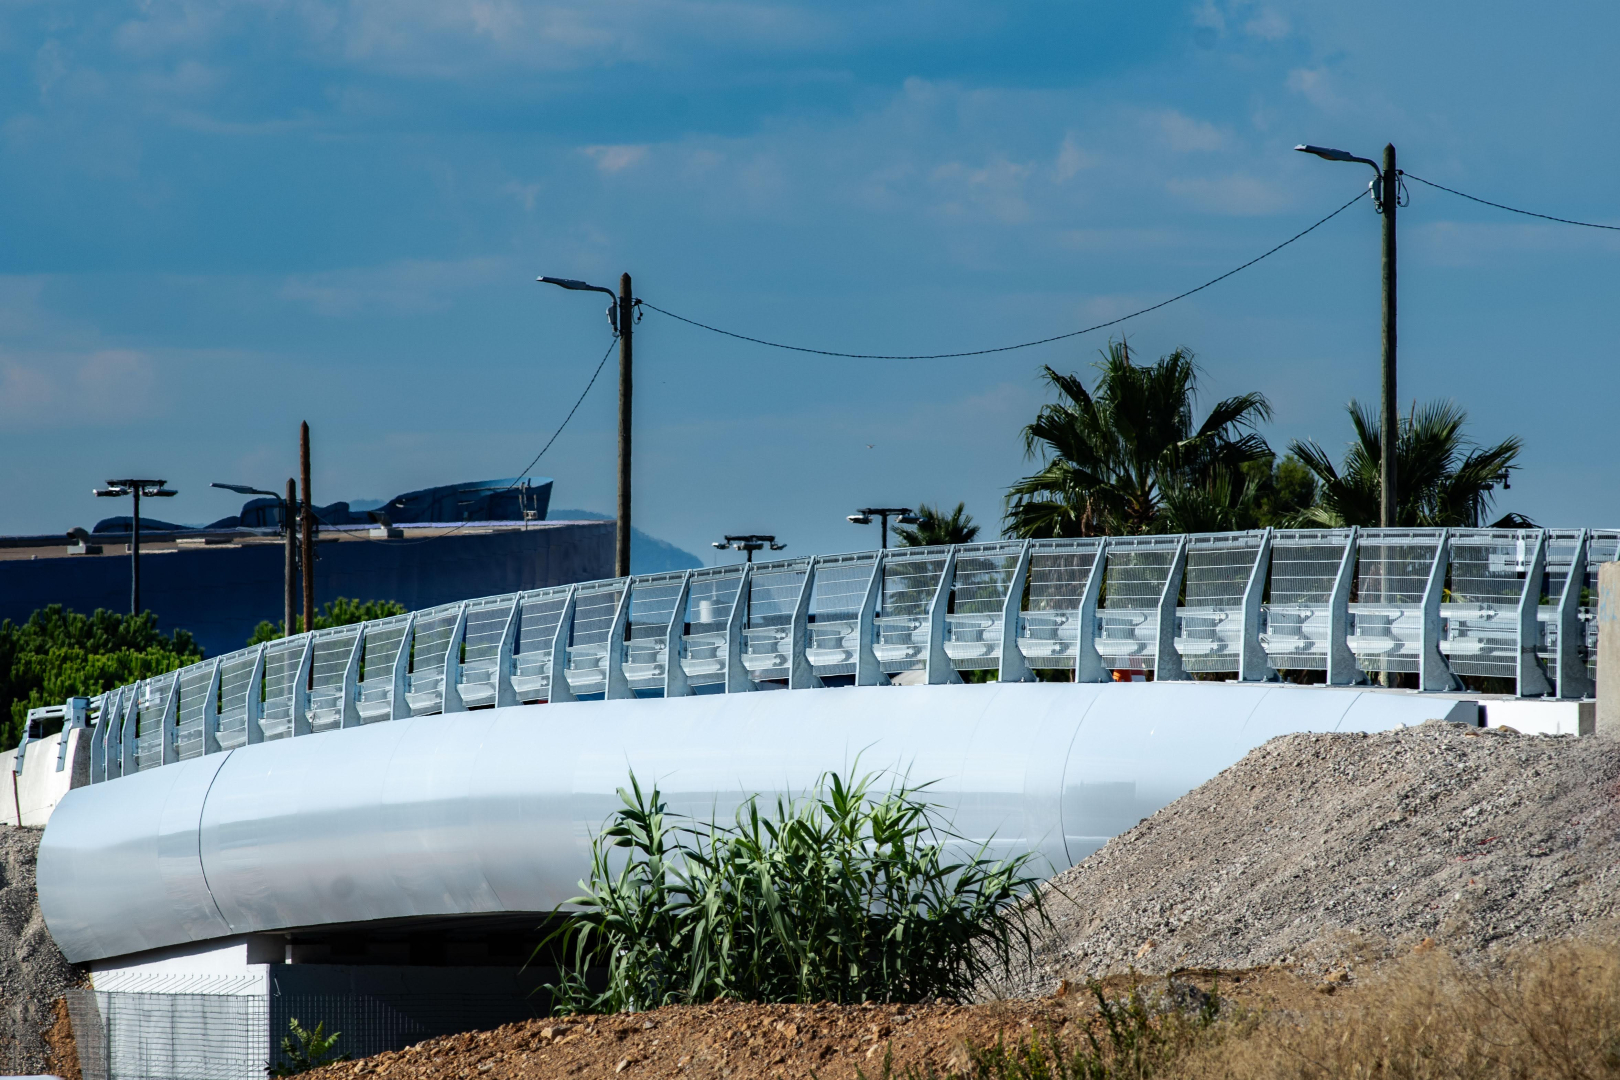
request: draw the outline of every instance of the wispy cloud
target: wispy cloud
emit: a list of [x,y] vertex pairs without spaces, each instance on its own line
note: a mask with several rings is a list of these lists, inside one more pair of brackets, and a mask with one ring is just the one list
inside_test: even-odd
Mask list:
[[647,157],[649,150],[648,145],[623,144],[619,145],[595,145],[582,147],[581,152],[592,160],[599,171],[608,174],[617,173],[640,163]]

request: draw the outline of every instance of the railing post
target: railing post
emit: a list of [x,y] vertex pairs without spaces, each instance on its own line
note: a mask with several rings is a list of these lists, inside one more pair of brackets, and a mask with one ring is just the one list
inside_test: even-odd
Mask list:
[[1095,645],[1097,614],[1102,584],[1105,578],[1108,549],[1108,538],[1101,538],[1081,596],[1077,612],[1075,682],[1093,683],[1108,681],[1109,677],[1104,671],[1100,654]]
[[664,694],[666,698],[689,696],[691,692],[689,681],[681,664],[681,657],[689,596],[691,573],[689,569],[683,574],[670,619],[665,632],[665,681]]
[[1583,528],[1579,533],[1570,569],[1557,605],[1557,695],[1559,699],[1576,700],[1592,696],[1594,691],[1585,660],[1585,629],[1580,618],[1580,597],[1585,586],[1589,532]]
[[64,722],[58,746],[58,753],[54,771],[63,772],[67,758],[67,749],[70,731],[87,726],[90,699],[86,697],[71,697],[64,702]]
[[604,700],[628,699],[635,697],[623,670],[624,653],[627,646],[628,621],[634,585],[632,578],[626,578],[608,635],[606,653],[604,659]]
[[1327,650],[1327,681],[1329,685],[1342,686],[1352,685],[1362,681],[1355,655],[1348,645],[1349,627],[1348,599],[1354,582],[1358,555],[1359,527],[1351,527],[1345,547],[1329,598],[1329,620]]
[[1154,681],[1184,680],[1186,676],[1179,652],[1175,649],[1176,613],[1186,562],[1188,538],[1184,534],[1178,540],[1169,571],[1158,602],[1157,640],[1154,669]]
[[116,700],[119,690],[109,690],[100,695],[96,726],[92,730],[91,743],[90,784],[100,783],[106,781],[106,738],[109,725],[109,712],[113,707],[110,703]]
[[496,666],[495,702],[496,708],[514,706],[519,703],[512,679],[515,662],[515,649],[521,622],[522,604],[522,593],[514,595],[512,608],[504,628],[498,651]]
[[551,644],[550,680],[547,703],[569,702],[577,699],[566,677],[568,663],[567,650],[576,609],[577,586],[570,586]]
[[876,657],[874,649],[875,621],[877,607],[881,593],[884,568],[884,553],[880,550],[875,557],[873,569],[857,618],[856,686],[881,685],[887,681]]
[[1242,608],[1240,669],[1239,681],[1262,681],[1272,676],[1269,659],[1260,641],[1261,621],[1261,607],[1270,566],[1272,538],[1272,529],[1266,528],[1262,535],[1259,548],[1243,595]]
[[789,643],[790,650],[789,689],[817,688],[824,685],[807,659],[808,631],[808,620],[813,597],[816,569],[816,557],[812,556],[808,561],[800,593],[796,601],[790,626]]
[[360,693],[359,680],[360,669],[363,657],[367,623],[363,622],[358,625],[356,637],[346,662],[341,691],[340,728],[360,727],[362,722],[358,707]]
[[1018,644],[1023,595],[1027,584],[1030,559],[1030,541],[1026,539],[1023,543],[1010,581],[1002,612],[1000,652],[997,680],[1001,682],[1019,682],[1032,681],[1033,674]]
[[139,707],[144,682],[138,682],[133,685],[131,694],[125,710],[125,716],[120,733],[120,776],[127,776],[139,771],[137,756],[137,738],[139,722]]
[[310,734],[312,730],[309,719],[309,686],[314,640],[314,633],[307,633],[304,638],[304,644],[297,669],[292,682],[293,692],[291,698],[291,736],[296,737]]
[[161,726],[162,737],[160,763],[166,765],[178,761],[176,739],[179,691],[179,673],[177,670],[171,678],[165,703]]
[[222,659],[216,658],[212,665],[202,717],[202,739],[204,755],[218,752],[222,749],[218,741],[218,723],[220,715],[219,701],[222,677]]
[[1442,529],[1423,598],[1422,609],[1422,646],[1420,656],[1420,689],[1424,691],[1444,691],[1452,689],[1456,682],[1439,648],[1441,625],[1440,609],[1449,559],[1449,531]]
[[928,613],[928,647],[925,663],[925,680],[928,685],[936,685],[963,682],[944,649],[944,639],[947,623],[946,616],[954,580],[956,548],[953,544],[948,553]]
[[409,668],[414,634],[415,612],[407,618],[391,672],[390,719],[395,721],[409,718],[411,714],[407,693],[409,682]]
[[457,619],[452,629],[444,659],[441,686],[441,714],[467,711],[459,693],[460,669],[460,652],[466,626],[467,603],[463,602],[459,609]]
[[737,594],[727,623],[726,634],[726,656],[725,693],[751,692],[755,689],[752,679],[742,662],[744,631],[747,622],[751,583],[751,564],[745,564],[738,586]]
[[1541,632],[1538,616],[1545,572],[1547,539],[1545,530],[1538,530],[1533,553],[1525,569],[1525,579],[1517,609],[1517,628],[1518,650],[1516,677],[1516,695],[1520,697],[1546,696],[1552,689],[1538,654]]
[[254,665],[247,686],[244,713],[244,731],[246,744],[257,744],[263,742],[262,715],[262,695],[266,645],[261,645],[257,648]]

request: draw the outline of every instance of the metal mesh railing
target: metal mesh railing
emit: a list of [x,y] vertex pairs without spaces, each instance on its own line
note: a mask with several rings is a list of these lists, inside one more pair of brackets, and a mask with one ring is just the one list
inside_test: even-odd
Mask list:
[[1346,530],[1305,530],[1273,536],[1268,599],[1263,603],[1260,642],[1275,668],[1282,670],[1318,671],[1327,669],[1331,629],[1330,601],[1352,535]]
[[1105,665],[1115,669],[1152,670],[1157,656],[1160,600],[1166,586],[1181,537],[1138,537],[1110,540],[1106,562],[1102,598],[1097,617],[1096,647]]
[[553,644],[573,587],[561,587],[522,594],[512,682],[516,695],[520,701],[549,700],[551,692]]
[[[1457,685],[1458,677],[1510,680],[1477,688],[1574,697],[1590,694],[1597,664],[1596,579],[1599,565],[1620,557],[1620,530],[1332,529],[1194,535],[1036,540],[866,552],[642,576],[470,600],[415,613],[279,640],[120,689],[99,704],[92,754],[92,783],[256,741],[339,728],[354,707],[363,723],[445,711],[445,674],[456,677],[461,708],[606,693],[610,674],[637,696],[774,686],[807,666],[823,679],[878,681],[942,661],[961,671],[1003,667],[1002,642],[1013,639],[1029,667],[1072,671],[1087,680],[1147,669],[1162,678],[1225,670],[1250,680],[1324,668],[1337,684],[1371,673],[1416,673],[1425,691]],[[793,619],[806,596],[805,633],[795,640]],[[569,694],[554,683],[559,655]],[[217,708],[217,744],[204,739]],[[671,634],[680,638],[679,656],[669,656]],[[1175,626],[1159,624],[1174,603]],[[612,641],[621,606],[625,631]]]
[[517,593],[468,602],[466,609],[466,620],[461,650],[460,680],[457,689],[462,705],[469,708],[494,704],[498,694],[498,666],[503,640],[514,609],[519,599]]
[[1019,631],[1019,648],[1031,668],[1059,669],[1074,666],[1081,626],[1079,622],[1081,601],[1102,544],[1099,539],[1074,539],[1043,542],[1031,549],[1027,595]]
[[213,685],[215,662],[209,661],[182,668],[179,673],[179,696],[175,741],[177,760],[186,760],[203,755],[204,724],[206,716],[217,707],[217,703],[209,698],[209,691]]
[[877,553],[867,552],[818,558],[810,609],[806,658],[819,676],[833,677],[855,674],[860,646],[859,625],[861,611],[876,563]]
[[1442,534],[1437,530],[1379,530],[1365,530],[1358,536],[1358,567],[1355,598],[1349,606],[1350,626],[1349,645],[1361,670],[1377,672],[1416,672],[1420,671],[1424,614],[1422,607],[1434,565],[1442,550]]
[[947,631],[944,646],[947,655],[960,670],[995,669],[1000,662],[1004,614],[1012,581],[1025,546],[1017,541],[962,546],[957,549],[949,612],[946,616]]

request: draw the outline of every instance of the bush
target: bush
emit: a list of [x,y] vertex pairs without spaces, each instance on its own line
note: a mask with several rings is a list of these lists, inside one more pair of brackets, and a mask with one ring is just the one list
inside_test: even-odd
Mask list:
[[[829,772],[806,798],[777,801],[774,814],[761,814],[757,797],[744,804],[731,827],[671,817],[657,787],[645,795],[635,777],[618,793],[624,805],[592,842],[592,871],[585,893],[558,910],[562,924],[541,948],[560,943],[562,979],[551,989],[558,1012],[615,1012],[728,998],[769,1003],[908,1001],[966,997],[980,978],[1003,973],[1016,955],[1029,956],[1033,931],[1046,915],[1026,869],[1033,855],[992,862],[981,849],[962,861],[950,861],[945,843],[962,839],[937,825],[920,789],[901,785],[877,793],[871,774],[850,783]],[[592,969],[606,969],[607,989],[595,994],[586,983]]]
[[291,1018],[288,1035],[283,1036],[280,1046],[282,1058],[267,1068],[268,1075],[276,1077],[291,1077],[320,1068],[331,1063],[349,1060],[349,1054],[336,1054],[335,1047],[342,1032],[334,1032],[329,1035],[324,1033],[324,1022],[318,1022],[312,1030],[304,1028],[296,1018]]
[[[407,608],[395,601],[360,601],[340,596],[317,612],[314,619],[314,629],[318,630],[367,621],[377,620],[405,613]],[[249,647],[277,640],[287,636],[284,630],[285,619],[274,623],[263,619],[257,626],[247,643]],[[294,634],[303,632],[303,614],[296,614],[294,618]]]
[[100,608],[89,617],[52,605],[33,613],[23,625],[0,621],[0,749],[9,749],[19,742],[29,708],[62,703],[68,697],[94,695],[134,681],[168,672],[203,659],[203,653],[187,631],[177,630],[167,637],[157,632],[154,614],[119,615]]

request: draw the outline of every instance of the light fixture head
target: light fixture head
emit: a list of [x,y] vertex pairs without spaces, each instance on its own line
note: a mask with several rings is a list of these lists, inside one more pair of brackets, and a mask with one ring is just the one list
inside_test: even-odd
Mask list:
[[787,545],[785,543],[773,542],[770,543],[770,550],[775,551],[779,551],[785,549]]
[[1305,144],[1298,144],[1294,149],[1298,152],[1310,154],[1327,160],[1342,161],[1354,161],[1359,160],[1356,156],[1342,150]]
[[863,525],[870,524],[872,519],[869,515],[862,513],[847,515],[847,520],[851,523],[859,525]]
[[98,497],[115,497],[124,495],[129,493],[127,489],[115,487],[93,489],[94,495]]
[[907,513],[899,516],[896,520],[898,524],[907,525],[916,525],[921,524],[922,519],[917,515],[913,513]]
[[723,542],[712,542],[711,546],[717,549],[724,550],[728,548],[730,544]]

